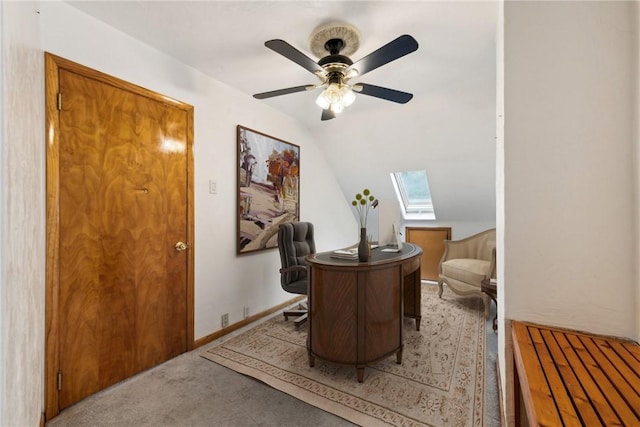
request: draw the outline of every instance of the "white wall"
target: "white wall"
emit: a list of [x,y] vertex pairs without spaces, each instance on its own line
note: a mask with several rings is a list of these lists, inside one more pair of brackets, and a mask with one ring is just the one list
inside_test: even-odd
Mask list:
[[[2,254],[0,295],[2,331],[0,406],[0,426],[38,425],[43,407],[44,326],[44,209],[45,205],[43,56],[46,51],[193,105],[195,109],[194,143],[195,175],[195,339],[220,330],[220,315],[228,312],[231,324],[242,319],[243,306],[248,305],[252,314],[268,309],[293,297],[280,288],[278,271],[280,260],[276,249],[240,257],[236,256],[236,125],[240,124],[297,144],[301,147],[301,219],[315,222],[317,249],[322,250],[353,243],[353,230],[357,228],[350,208],[329,167],[308,131],[291,119],[250,97],[214,80],[143,44],[91,18],[62,2],[1,2],[2,20],[2,155],[0,162],[2,174],[0,250]],[[217,195],[208,193],[208,179],[217,181]]]
[[510,317],[629,337],[635,336],[635,302],[629,296],[635,294],[635,247],[632,236],[635,229],[633,159],[633,135],[637,119],[632,115],[636,76],[633,72],[633,52],[631,3],[583,2],[509,2],[505,4],[506,13],[505,50],[505,125],[507,242],[513,245],[505,261],[507,280],[512,279],[508,289],[518,291],[513,298],[507,298]]
[[368,229],[373,236],[373,240],[377,240],[385,244],[389,242],[395,242],[392,232],[392,224],[398,224],[402,240],[406,241],[406,227],[415,228],[423,227],[427,228],[438,227],[451,227],[452,240],[459,240],[492,228],[496,227],[495,220],[487,221],[449,221],[427,220],[411,220],[409,221],[402,219],[400,204],[397,199],[391,200],[380,200],[379,207],[370,212]]
[[[635,179],[635,211],[634,218],[640,219],[640,119],[636,119],[634,139]],[[640,77],[640,3],[635,2],[635,55],[634,74]],[[636,262],[636,332],[635,336],[637,341],[640,341],[640,262]],[[636,118],[640,117],[640,79],[636,79],[635,86],[635,106],[633,114]],[[636,229],[635,238],[636,248],[636,254],[640,254],[640,220],[636,220]]]
[[39,45],[37,14],[33,3],[13,2],[0,2],[2,82],[0,86],[1,100],[0,105],[2,121],[0,164],[1,179],[0,196],[0,426],[37,426],[42,412],[44,335],[44,118],[43,60]]
[[[502,246],[504,257],[502,273],[504,318],[523,320],[624,337],[638,338],[637,321],[637,222],[634,158],[637,148],[637,19],[633,2],[504,2],[504,217]],[[499,355],[508,414],[511,409],[510,373],[504,371],[511,358],[509,332],[502,323]]]
[[[496,143],[496,229],[497,259],[496,274],[498,283],[505,284],[505,254],[508,249],[505,239],[506,220],[505,215],[505,145],[504,135],[505,112],[504,105],[505,98],[504,33],[504,3],[501,3],[498,14],[496,53],[496,81],[496,132],[497,136]],[[513,407],[505,402],[510,402],[513,394],[512,384],[513,372],[513,359],[506,356],[506,349],[510,344],[510,334],[505,317],[505,286],[499,286],[497,290],[497,299],[496,303],[498,328],[501,332],[498,336],[498,356],[500,388],[502,392],[502,400],[501,407],[505,412],[502,419],[513,420]]]
[[[416,35],[414,27],[431,26],[435,28],[447,28],[452,22],[448,17],[473,16],[475,20],[473,24],[449,37],[420,38],[417,52],[362,77],[364,82],[414,93],[414,99],[403,105],[359,97],[348,114],[312,128],[336,173],[344,193],[350,198],[367,186],[377,198],[394,201],[396,197],[389,176],[391,172],[426,169],[437,220],[452,223],[454,235],[462,236],[484,227],[483,223],[495,227],[495,66],[495,40],[486,35],[494,33],[499,1],[465,2],[464,1],[429,2],[433,14],[426,16],[421,2],[404,2],[396,14],[415,17],[403,31]],[[416,92],[408,73],[411,66],[422,69],[422,79],[428,83],[428,88]],[[475,49],[464,50],[465,41]],[[416,64],[410,63],[419,57],[424,58]],[[485,41],[478,47],[478,39]],[[362,104],[372,102],[365,109]],[[430,226],[441,226],[429,221]]]
[[495,221],[436,221],[417,221],[405,222],[403,223],[404,227],[451,227],[452,236],[452,240],[459,240],[492,228],[496,228]]
[[[281,289],[279,283],[279,256],[276,250],[236,257],[236,125],[241,124],[301,146],[301,219],[315,222],[318,250],[353,242],[351,232],[355,227],[350,208],[309,132],[294,121],[250,97],[204,75],[63,3],[46,1],[41,7],[44,50],[190,104],[195,106],[195,257],[195,338],[200,338],[220,329],[220,316],[227,312],[231,323],[242,320],[243,306],[249,306],[251,314],[260,312],[292,297]],[[217,195],[208,193],[208,180],[217,181]]]
[[[637,7],[632,15],[630,3],[578,3],[506,2],[505,7],[505,136],[498,148],[498,212],[499,266],[502,277],[500,359],[506,405],[511,401],[504,368],[509,359],[504,319],[524,319],[638,338],[640,333],[637,248],[640,243],[637,224],[639,178],[631,160],[638,157],[638,88],[632,58],[637,61]],[[42,30],[42,49],[195,105],[196,265],[196,338],[218,330],[221,311],[228,311],[232,322],[238,320],[246,303],[254,313],[290,297],[279,289],[276,251],[235,257],[235,192],[235,125],[241,124],[301,145],[302,158],[302,218],[316,222],[319,250],[353,242],[357,227],[349,206],[310,134],[290,119],[144,45],[89,18],[64,3],[41,3],[40,16],[34,13],[33,3],[2,2],[2,155],[0,165],[2,175],[0,247],[0,295],[2,331],[0,425],[36,425],[42,408],[44,257],[44,186],[43,145],[42,52],[33,49]],[[208,179],[218,182],[218,195],[208,195]],[[502,147],[505,169],[500,170]],[[9,331],[12,346],[5,345]],[[636,16],[635,27],[628,21]]]

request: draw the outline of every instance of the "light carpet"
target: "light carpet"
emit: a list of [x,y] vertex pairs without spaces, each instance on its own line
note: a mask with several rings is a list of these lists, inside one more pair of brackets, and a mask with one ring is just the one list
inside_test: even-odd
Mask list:
[[483,402],[485,327],[483,303],[479,297],[458,297],[446,288],[441,300],[437,295],[437,285],[422,284],[422,312],[421,331],[415,331],[415,321],[405,318],[403,360],[401,365],[396,364],[395,355],[367,366],[363,383],[357,383],[355,367],[330,363],[317,358],[314,368],[309,367],[306,346],[306,327],[295,330],[293,323],[284,321],[283,316],[277,316],[201,354],[206,358],[240,373],[250,376],[299,399],[357,424],[367,426],[483,426]]

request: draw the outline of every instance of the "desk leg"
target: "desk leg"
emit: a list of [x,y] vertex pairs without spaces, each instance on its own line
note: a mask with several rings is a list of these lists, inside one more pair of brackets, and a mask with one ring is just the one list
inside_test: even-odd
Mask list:
[[404,276],[403,281],[403,298],[404,316],[415,319],[416,323],[416,331],[420,331],[421,307],[421,288],[420,267],[417,270]]
[[364,366],[360,367],[359,365],[357,368],[357,378],[359,383],[362,383],[364,379]]
[[315,358],[309,351],[308,354],[309,367],[314,367],[315,365]]
[[403,349],[402,348],[398,350],[396,354],[396,363],[398,364],[402,364]]

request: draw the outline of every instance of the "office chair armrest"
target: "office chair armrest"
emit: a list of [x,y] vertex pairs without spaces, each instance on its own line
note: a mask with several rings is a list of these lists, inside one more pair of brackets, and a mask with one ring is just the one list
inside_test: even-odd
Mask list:
[[280,273],[284,273],[298,271],[305,272],[307,271],[307,267],[306,266],[302,266],[296,265],[298,266],[294,266],[283,268],[282,267],[279,271]]

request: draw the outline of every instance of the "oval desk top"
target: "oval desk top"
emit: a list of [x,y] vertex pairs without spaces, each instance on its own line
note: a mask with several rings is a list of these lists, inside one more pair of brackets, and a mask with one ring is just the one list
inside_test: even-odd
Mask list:
[[412,243],[404,243],[401,252],[385,252],[381,249],[390,248],[395,248],[395,245],[381,246],[371,250],[370,260],[367,262],[361,262],[357,259],[352,260],[332,257],[333,251],[319,253],[308,255],[306,259],[308,263],[317,266],[323,266],[339,268],[358,269],[358,268],[371,269],[377,267],[387,267],[391,264],[397,263],[401,263],[419,256],[422,254],[422,248]]

